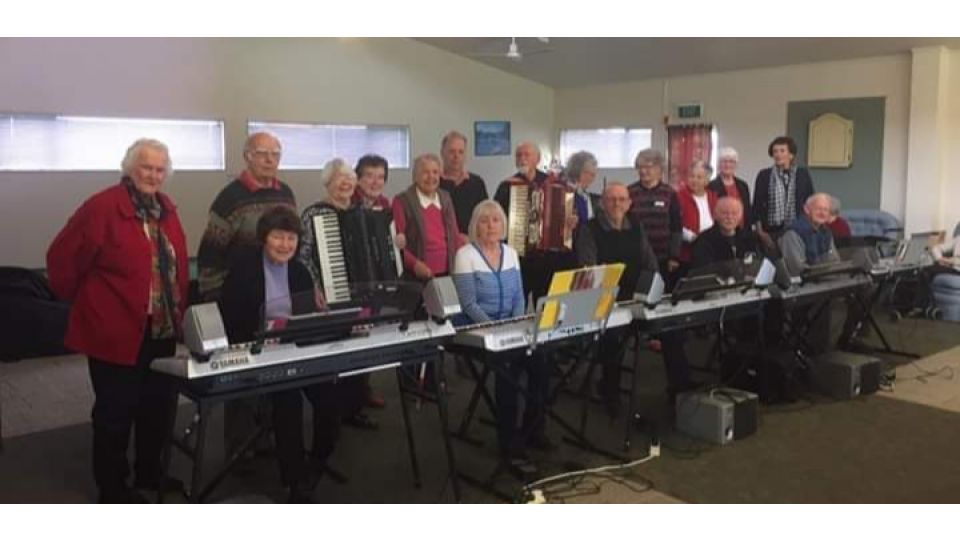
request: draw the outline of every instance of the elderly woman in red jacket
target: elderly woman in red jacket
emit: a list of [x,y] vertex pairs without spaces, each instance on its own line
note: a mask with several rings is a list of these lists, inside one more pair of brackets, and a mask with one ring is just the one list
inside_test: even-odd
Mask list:
[[717,198],[715,192],[706,189],[708,180],[712,171],[710,165],[701,160],[696,160],[691,163],[690,170],[686,184],[678,190],[682,224],[682,244],[680,258],[681,264],[688,265],[692,258],[691,246],[698,236],[713,225],[713,212]]
[[[161,476],[161,444],[171,429],[174,393],[169,383],[148,368],[154,358],[173,355],[188,291],[188,256],[185,238],[173,201],[159,191],[172,170],[168,150],[159,140],[139,139],[127,151],[122,163],[122,181],[86,199],[54,240],[47,253],[47,268],[51,285],[58,297],[72,303],[65,340],[68,349],[88,355],[90,376],[95,395],[93,411],[93,469],[101,503],[144,502],[144,498],[134,488],[154,490],[182,488],[179,482]],[[128,465],[126,457],[130,431],[136,426],[135,482],[132,489],[127,483]]]

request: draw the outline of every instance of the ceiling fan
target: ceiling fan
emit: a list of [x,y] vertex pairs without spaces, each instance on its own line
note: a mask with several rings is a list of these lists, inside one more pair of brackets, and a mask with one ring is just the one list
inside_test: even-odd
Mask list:
[[[479,57],[500,58],[504,58],[515,62],[519,62],[526,56],[544,53],[552,51],[552,48],[544,48],[529,50],[525,52],[521,52],[516,38],[511,36],[507,49],[505,53],[483,52],[473,53],[469,56]],[[543,44],[549,44],[549,38],[545,37],[537,37],[536,40]]]

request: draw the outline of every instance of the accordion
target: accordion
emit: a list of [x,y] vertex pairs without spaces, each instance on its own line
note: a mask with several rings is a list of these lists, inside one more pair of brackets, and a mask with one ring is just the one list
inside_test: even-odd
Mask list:
[[516,179],[510,179],[510,202],[508,211],[507,240],[508,245],[517,251],[518,255],[523,256],[530,251],[562,251],[572,249],[572,232],[566,226],[566,218],[574,214],[574,189],[552,175],[539,186]]
[[342,212],[328,206],[313,217],[313,230],[316,242],[316,256],[319,262],[323,293],[328,304],[339,304],[357,300],[355,285],[398,280],[402,270],[402,260],[394,240],[396,235],[391,212],[354,207]]

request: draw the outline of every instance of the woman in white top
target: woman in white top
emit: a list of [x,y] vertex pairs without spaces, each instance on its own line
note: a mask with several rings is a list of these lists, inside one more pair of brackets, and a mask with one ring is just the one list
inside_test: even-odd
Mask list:
[[691,165],[690,170],[686,184],[678,190],[678,197],[681,213],[683,243],[681,248],[680,261],[682,265],[688,264],[692,258],[691,246],[698,236],[713,225],[712,213],[716,204],[717,196],[712,190],[706,190],[707,182],[712,172],[710,165],[701,160],[694,160]]
[[956,270],[960,270],[960,236],[957,236],[952,239],[948,240],[943,243],[931,248],[932,255],[937,263],[943,266],[950,267]]

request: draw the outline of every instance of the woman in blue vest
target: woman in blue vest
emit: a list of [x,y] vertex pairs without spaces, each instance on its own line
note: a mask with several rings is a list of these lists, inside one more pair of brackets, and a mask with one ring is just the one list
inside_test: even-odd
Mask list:
[[[465,318],[465,323],[478,323],[519,316],[525,313],[525,300],[518,256],[515,250],[504,243],[506,217],[498,202],[487,200],[475,207],[468,230],[470,242],[459,249],[456,254],[453,277]],[[544,401],[546,397],[548,374],[543,357],[539,355],[528,356],[521,351],[505,353],[492,361],[506,364],[506,371],[497,370],[495,392],[498,443],[501,454],[514,468],[526,462],[525,450],[529,445],[540,449],[551,446],[544,434]],[[527,374],[527,395],[522,427],[519,431],[516,420],[518,405],[516,384],[525,370]]]

